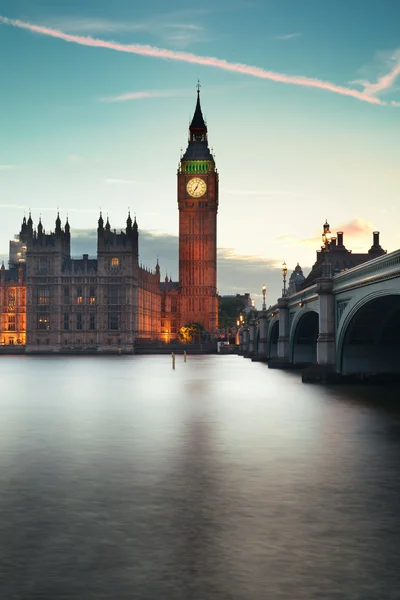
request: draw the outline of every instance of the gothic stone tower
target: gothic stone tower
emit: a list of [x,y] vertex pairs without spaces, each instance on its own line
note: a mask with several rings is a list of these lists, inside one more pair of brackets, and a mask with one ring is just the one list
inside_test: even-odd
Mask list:
[[196,108],[189,129],[189,142],[185,153],[181,159],[178,174],[179,240],[180,326],[195,322],[201,323],[207,331],[213,334],[218,326],[218,304],[216,283],[217,261],[217,222],[218,200],[218,175],[213,157],[208,146],[207,129],[200,106],[200,91],[198,87]]

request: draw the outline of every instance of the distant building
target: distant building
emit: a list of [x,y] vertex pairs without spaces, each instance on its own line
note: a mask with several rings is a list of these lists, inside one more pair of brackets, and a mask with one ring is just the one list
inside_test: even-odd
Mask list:
[[298,262],[297,265],[291,275],[289,279],[288,288],[288,294],[290,295],[295,293],[300,290],[305,280],[305,277],[302,269]]
[[224,300],[236,300],[243,303],[244,309],[248,309],[247,308],[251,309],[252,307],[252,300],[249,292],[244,294],[219,295],[218,298],[218,302],[219,306]]
[[22,264],[25,264],[26,260],[26,253],[27,247],[26,242],[20,239],[18,235],[14,239],[9,242],[9,267],[16,267]]
[[[370,249],[365,253],[353,253],[344,246],[343,239],[343,232],[337,232],[336,237],[332,237],[329,247],[327,255],[324,247],[317,251],[316,256],[316,260],[309,274],[305,279],[302,285],[303,288],[313,285],[318,278],[322,277],[326,258],[328,258],[332,274],[336,274],[348,269],[356,266],[383,255],[387,252],[382,249],[379,240],[379,232],[373,232],[373,243]],[[324,227],[329,227],[329,223],[325,223]]]
[[71,239],[68,219],[63,228],[59,214],[56,219],[54,232],[46,232],[40,219],[35,230],[30,213],[27,221],[24,216],[18,238],[10,242],[10,269],[1,268],[0,307],[0,343],[25,345],[28,352],[71,350],[98,351],[122,350],[133,353],[136,340],[168,342],[175,339],[180,327],[195,322],[199,323],[212,335],[216,334],[218,322],[216,239],[219,196],[218,186],[219,178],[214,158],[209,149],[207,128],[200,105],[200,91],[198,87],[196,107],[189,129],[188,146],[180,161],[177,174],[177,195],[179,215],[179,282],[172,282],[171,278],[160,281],[160,267],[157,261],[154,271],[139,265],[139,235],[137,222],[128,215],[125,229],[119,232],[112,230],[108,218],[105,224],[100,212],[97,231],[97,256],[91,259],[86,253],[79,259],[72,258],[70,251]]

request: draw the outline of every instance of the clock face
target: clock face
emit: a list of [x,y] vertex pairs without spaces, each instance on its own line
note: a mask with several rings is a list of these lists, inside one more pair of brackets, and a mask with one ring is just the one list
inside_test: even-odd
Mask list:
[[193,197],[198,198],[204,195],[206,191],[207,188],[206,183],[203,179],[199,178],[191,178],[187,184],[187,192]]

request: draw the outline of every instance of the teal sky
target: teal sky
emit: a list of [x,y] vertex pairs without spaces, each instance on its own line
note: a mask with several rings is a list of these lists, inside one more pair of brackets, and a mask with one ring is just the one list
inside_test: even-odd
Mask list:
[[[108,0],[0,0],[0,254],[7,255],[9,239],[18,231],[24,211],[31,207],[35,222],[41,212],[45,228],[52,229],[58,206],[63,220],[68,211],[71,228],[86,231],[96,226],[99,207],[109,213],[112,227],[122,227],[129,207],[136,213],[140,228],[158,235],[153,248],[162,263],[164,237],[177,234],[176,173],[181,147],[186,147],[188,122],[194,110],[196,81],[200,78],[202,103],[220,175],[219,245],[223,259],[228,260],[233,278],[218,284],[222,293],[244,288],[256,295],[267,277],[272,303],[279,292],[279,266],[285,259],[291,269],[299,261],[305,268],[314,262],[322,224],[327,217],[333,230],[344,229],[346,245],[356,251],[369,249],[373,230],[380,230],[382,246],[390,251],[399,247],[400,237],[397,221],[400,184],[398,161],[400,154],[400,28],[400,3],[396,0],[218,0],[215,8],[196,8],[195,3],[176,1]],[[234,279],[235,263],[247,255],[251,265],[259,265],[247,282]],[[177,276],[177,256],[174,266],[166,265]],[[32,25],[43,28],[41,33],[32,31]]]

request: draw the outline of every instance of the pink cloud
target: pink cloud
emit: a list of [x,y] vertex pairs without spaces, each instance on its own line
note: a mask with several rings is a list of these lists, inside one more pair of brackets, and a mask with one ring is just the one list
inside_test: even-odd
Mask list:
[[367,93],[337,85],[330,82],[301,76],[292,76],[267,70],[257,67],[239,63],[232,63],[215,57],[201,56],[190,53],[159,48],[147,45],[133,44],[126,45],[111,41],[107,41],[84,36],[67,34],[55,29],[34,25],[29,23],[0,16],[0,23],[28,30],[37,33],[84,46],[109,49],[116,51],[189,63],[207,66],[258,78],[270,80],[282,83],[325,90],[334,93],[355,98],[361,101],[377,105],[384,104],[381,100]]
[[364,236],[368,234],[372,233],[373,229],[372,225],[368,222],[360,218],[355,218],[348,222],[343,224],[339,227],[336,227],[333,231],[342,231],[346,234],[352,237],[357,237]]
[[[379,78],[377,82],[373,84],[369,83],[366,83],[364,92],[367,94],[372,95],[384,90],[391,88],[400,72],[400,63],[393,68],[391,72]],[[395,106],[399,106],[397,102],[390,103]]]

